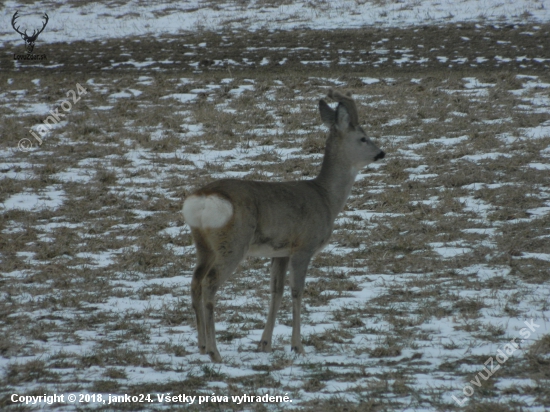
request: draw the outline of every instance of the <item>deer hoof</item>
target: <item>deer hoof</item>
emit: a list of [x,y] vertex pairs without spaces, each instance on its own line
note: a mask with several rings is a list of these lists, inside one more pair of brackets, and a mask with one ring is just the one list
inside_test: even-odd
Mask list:
[[303,348],[302,344],[298,344],[300,345],[295,345],[291,347],[291,350],[297,354],[305,354],[304,348]]
[[271,352],[272,350],[271,343],[265,340],[261,340],[258,346],[259,346],[259,350],[263,352]]
[[217,363],[221,363],[222,361],[222,359],[218,351],[209,351],[208,354],[209,355],[212,362]]

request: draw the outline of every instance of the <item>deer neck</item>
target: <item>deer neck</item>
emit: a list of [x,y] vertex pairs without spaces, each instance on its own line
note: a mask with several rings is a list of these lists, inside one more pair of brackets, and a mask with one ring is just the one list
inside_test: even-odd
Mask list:
[[334,220],[339,212],[343,209],[351,191],[352,186],[359,170],[356,168],[339,153],[327,142],[327,146],[325,150],[325,154],[320,172],[315,181],[326,190]]

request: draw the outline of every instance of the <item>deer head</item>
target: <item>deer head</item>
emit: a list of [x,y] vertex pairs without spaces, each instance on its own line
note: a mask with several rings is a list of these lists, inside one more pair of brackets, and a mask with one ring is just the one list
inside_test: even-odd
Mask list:
[[329,89],[328,97],[338,102],[338,106],[335,110],[329,107],[325,100],[320,100],[319,107],[321,118],[326,126],[330,128],[331,132],[327,141],[326,152],[328,156],[327,160],[338,159],[337,166],[345,168],[351,165],[356,173],[365,166],[373,162],[384,158],[385,154],[367,135],[359,123],[357,108],[355,102],[351,96],[351,93],[343,94]]
[[22,39],[26,42],[26,51],[28,55],[33,52],[35,42],[42,31],[43,31],[47,24],[49,19],[48,15],[44,12],[43,19],[45,20],[41,29],[37,31],[33,29],[33,33],[31,36],[27,35],[27,29],[24,33],[18,30],[20,26],[15,26],[18,15],[18,11],[16,11],[12,18],[12,26],[17,33],[21,35]]

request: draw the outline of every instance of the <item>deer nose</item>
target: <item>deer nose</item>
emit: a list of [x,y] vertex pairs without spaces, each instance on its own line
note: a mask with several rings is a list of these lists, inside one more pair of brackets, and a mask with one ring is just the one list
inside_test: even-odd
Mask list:
[[383,159],[385,156],[385,152],[381,150],[374,158],[375,161],[381,159]]

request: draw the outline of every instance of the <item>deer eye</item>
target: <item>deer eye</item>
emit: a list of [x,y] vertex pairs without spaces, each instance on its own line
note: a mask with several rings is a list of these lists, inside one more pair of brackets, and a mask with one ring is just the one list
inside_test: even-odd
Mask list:
[[367,142],[367,138],[364,137],[360,139],[361,141],[366,143]]

